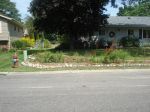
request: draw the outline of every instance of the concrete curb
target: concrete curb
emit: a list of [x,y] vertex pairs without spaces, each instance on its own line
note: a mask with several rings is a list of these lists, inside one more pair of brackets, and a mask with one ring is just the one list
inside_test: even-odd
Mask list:
[[145,71],[150,73],[150,69],[113,69],[114,70],[72,70],[58,71],[46,71],[42,72],[44,71],[36,72],[0,72],[0,76],[3,75],[1,76],[10,75],[39,75],[43,74],[47,75],[62,74],[67,73],[65,74],[74,73],[97,73],[110,72],[108,73],[117,72],[135,72],[135,71],[136,70],[136,72],[141,72],[145,72]]

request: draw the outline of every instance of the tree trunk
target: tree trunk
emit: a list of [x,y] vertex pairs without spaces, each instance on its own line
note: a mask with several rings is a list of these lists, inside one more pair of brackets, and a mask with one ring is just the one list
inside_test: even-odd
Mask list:
[[75,40],[73,36],[71,37],[70,38],[70,50],[74,50],[75,46],[74,44],[74,40]]
[[70,35],[70,50],[74,50],[75,48],[76,35],[72,35],[74,34]]

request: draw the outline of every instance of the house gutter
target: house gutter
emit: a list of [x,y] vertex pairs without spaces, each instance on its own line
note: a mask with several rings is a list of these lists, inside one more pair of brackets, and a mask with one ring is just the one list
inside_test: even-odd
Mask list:
[[150,25],[144,25],[146,24],[141,25],[143,24],[138,25],[128,24],[109,24],[105,25],[106,28],[113,27],[119,27],[126,28],[130,27],[135,28],[139,27],[142,28],[150,28]]
[[12,18],[4,16],[5,15],[0,15],[1,18],[5,19],[10,22],[16,25],[18,25],[18,26],[23,28],[23,25],[19,22]]

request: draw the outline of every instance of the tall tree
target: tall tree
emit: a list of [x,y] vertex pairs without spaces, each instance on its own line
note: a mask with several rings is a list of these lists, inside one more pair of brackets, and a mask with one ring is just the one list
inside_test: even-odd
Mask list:
[[18,10],[16,8],[16,4],[15,3],[10,1],[11,0],[0,0],[0,14],[2,14],[9,17],[14,18],[16,20],[21,21],[20,17],[22,16],[20,15]]
[[122,4],[125,6],[119,8],[119,13],[116,15],[121,16],[150,16],[150,0],[138,0],[138,1],[131,4],[125,4],[127,3]]
[[25,27],[27,30],[30,37],[32,36],[35,31],[33,24],[34,18],[34,17],[28,15],[27,17],[26,15],[25,22]]
[[[107,21],[108,15],[104,14],[103,11],[107,9],[103,8],[108,4],[110,0],[32,0],[31,4],[30,5],[30,10],[31,14],[35,17],[34,24],[35,28],[40,31],[50,32],[53,33],[64,34],[70,37],[70,45],[73,46],[74,41],[80,36],[89,34],[90,36],[93,32],[97,31],[107,23]],[[111,0],[113,6],[115,6],[115,0]]]
[[54,33],[65,34],[69,37],[70,37],[71,42],[70,40],[71,45],[73,45],[73,43],[77,38],[77,37],[81,35],[85,35],[88,33],[92,33],[100,28],[100,26],[104,25],[106,22],[107,15],[103,14],[104,7],[108,2],[110,0],[49,0],[33,0],[31,3],[30,12],[34,15],[35,19],[34,24],[37,30],[44,31]]

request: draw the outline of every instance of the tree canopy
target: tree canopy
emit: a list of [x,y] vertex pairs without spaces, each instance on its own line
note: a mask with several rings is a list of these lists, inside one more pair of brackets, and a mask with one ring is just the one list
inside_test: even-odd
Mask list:
[[83,34],[87,32],[92,32],[98,29],[100,25],[104,25],[105,24],[105,20],[107,17],[107,15],[103,14],[104,7],[108,2],[110,0],[50,0],[52,1],[46,0],[34,0],[31,2],[31,6],[30,11],[33,15],[35,18],[35,22],[34,20],[35,26],[38,30],[40,30],[56,33],[72,35],[74,36],[78,34],[79,35]]
[[22,16],[20,15],[18,10],[16,8],[16,4],[15,3],[10,1],[11,0],[0,0],[0,14],[2,14],[9,17],[14,18],[16,20],[21,21],[20,17]]
[[[105,7],[109,2],[110,0],[32,0],[32,1],[30,5],[30,12],[34,17],[34,25],[36,29],[36,30],[52,33],[64,34],[71,38],[71,44],[72,46],[74,40],[78,37],[89,34],[90,35],[96,31],[97,31],[107,23],[107,21],[108,15],[104,14]],[[115,4],[115,0],[111,0],[112,5],[112,6],[116,6]]]
[[29,36],[32,36],[35,31],[33,24],[34,18],[34,17],[28,15],[27,17],[26,15],[25,22],[25,26],[29,34]]
[[150,16],[150,0],[140,0],[131,4],[123,4],[124,6],[119,8],[119,13],[116,15],[121,16]]

